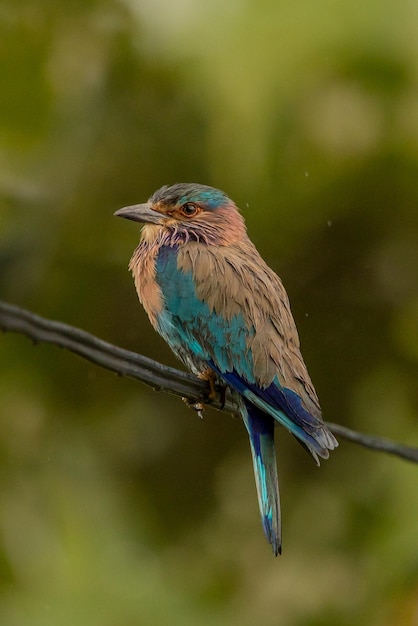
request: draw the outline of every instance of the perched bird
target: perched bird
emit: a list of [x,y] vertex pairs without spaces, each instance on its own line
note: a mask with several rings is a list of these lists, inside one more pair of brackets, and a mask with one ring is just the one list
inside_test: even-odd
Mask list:
[[300,352],[298,335],[286,292],[279,277],[268,267],[248,237],[243,218],[234,202],[222,191],[202,184],[181,184],[163,187],[154,193],[148,202],[120,209],[114,214],[143,224],[140,242],[133,254],[129,267],[133,275],[137,292],[154,328],[166,341],[177,356],[196,374],[211,381],[223,382],[236,394],[243,420],[249,435],[260,511],[265,535],[276,555],[281,553],[281,519],[274,437],[274,429],[276,422],[288,429],[319,463],[318,457],[327,458],[338,443],[322,421],[319,401]]

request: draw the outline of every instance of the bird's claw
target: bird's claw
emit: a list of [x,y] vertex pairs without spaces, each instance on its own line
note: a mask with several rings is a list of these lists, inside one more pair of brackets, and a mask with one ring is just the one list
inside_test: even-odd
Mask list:
[[212,369],[208,368],[198,375],[198,377],[203,380],[207,381],[209,388],[207,395],[201,400],[192,399],[184,397],[182,399],[188,407],[196,411],[201,419],[203,419],[204,405],[206,404],[210,404],[216,400],[219,393],[220,401],[220,407],[221,411],[225,407],[226,393],[226,386],[222,385],[217,385],[217,377],[215,373]]
[[186,397],[182,397],[183,402],[190,408],[196,411],[199,417],[199,418],[203,419],[204,417],[204,405],[203,403],[199,401],[191,400],[192,399]]

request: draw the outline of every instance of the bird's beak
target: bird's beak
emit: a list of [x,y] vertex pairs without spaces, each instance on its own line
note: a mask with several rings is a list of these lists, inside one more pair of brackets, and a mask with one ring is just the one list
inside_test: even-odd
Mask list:
[[144,203],[142,204],[134,205],[122,208],[118,210],[114,213],[115,216],[119,216],[133,221],[144,223],[163,224],[163,215],[159,212],[152,209],[151,203]]

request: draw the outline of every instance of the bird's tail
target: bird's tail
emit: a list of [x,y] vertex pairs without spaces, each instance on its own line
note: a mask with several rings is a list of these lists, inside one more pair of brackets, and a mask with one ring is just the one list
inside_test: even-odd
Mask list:
[[279,489],[274,441],[274,419],[270,416],[263,413],[253,406],[243,403],[242,417],[249,435],[259,506],[265,535],[272,547],[273,551],[276,556],[281,553],[281,522]]

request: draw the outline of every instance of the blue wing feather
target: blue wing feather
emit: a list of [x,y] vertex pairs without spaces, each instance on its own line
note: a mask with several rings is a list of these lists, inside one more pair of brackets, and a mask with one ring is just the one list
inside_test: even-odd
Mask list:
[[237,391],[249,402],[271,416],[286,428],[304,444],[318,463],[318,456],[328,459],[328,442],[327,433],[324,429],[322,422],[307,412],[296,393],[286,388],[281,387],[278,381],[274,382],[267,388],[263,388],[254,383],[250,383],[234,372],[220,372],[212,360],[209,365],[233,388]]

